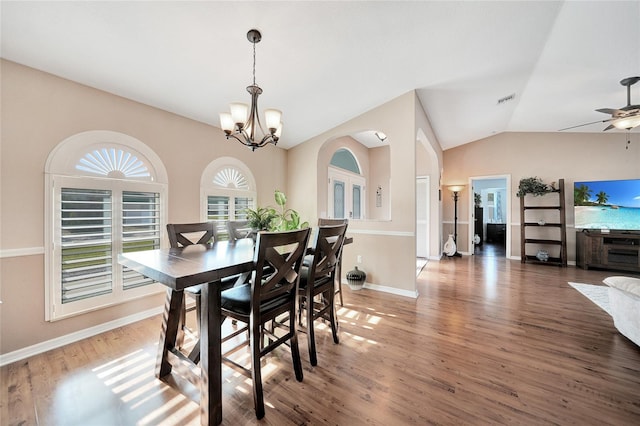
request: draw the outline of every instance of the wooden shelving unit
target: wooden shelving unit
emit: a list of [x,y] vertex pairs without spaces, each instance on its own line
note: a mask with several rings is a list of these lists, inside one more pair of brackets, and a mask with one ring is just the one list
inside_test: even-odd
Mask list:
[[[521,263],[537,263],[567,267],[566,216],[564,179],[558,179],[558,189],[542,196],[536,197],[529,195],[520,198],[521,248]],[[548,250],[550,255],[547,261],[540,261],[536,256],[537,251],[543,249]],[[536,253],[531,253],[535,249]]]
[[612,231],[608,233],[604,233],[596,230],[585,230],[576,234],[576,262],[578,266],[584,269],[594,268],[612,270],[619,270],[640,273],[640,233],[635,233],[628,231]]

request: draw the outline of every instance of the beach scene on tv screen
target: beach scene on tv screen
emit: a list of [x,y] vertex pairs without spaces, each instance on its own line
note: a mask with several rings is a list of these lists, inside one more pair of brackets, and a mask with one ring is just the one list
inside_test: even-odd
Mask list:
[[638,230],[640,230],[640,179],[632,180],[590,181],[574,182],[575,228],[582,229]]

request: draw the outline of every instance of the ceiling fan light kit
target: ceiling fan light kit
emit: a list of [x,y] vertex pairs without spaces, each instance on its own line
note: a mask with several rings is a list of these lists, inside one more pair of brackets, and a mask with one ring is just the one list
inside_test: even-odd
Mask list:
[[605,108],[596,110],[597,112],[601,112],[612,115],[611,119],[605,121],[611,123],[608,127],[604,129],[605,131],[612,128],[623,129],[630,129],[640,125],[640,105],[631,105],[631,86],[640,81],[640,77],[636,76],[636,77],[623,78],[619,83],[627,88],[627,105],[619,109],[613,109]]
[[627,105],[619,109],[609,108],[603,108],[597,109],[594,111],[612,115],[609,119],[595,121],[578,125],[565,128],[558,130],[562,131],[599,123],[611,123],[603,131],[614,129],[629,130],[640,125],[640,105],[631,105],[631,87],[640,80],[639,76],[623,78],[619,83],[627,88]]

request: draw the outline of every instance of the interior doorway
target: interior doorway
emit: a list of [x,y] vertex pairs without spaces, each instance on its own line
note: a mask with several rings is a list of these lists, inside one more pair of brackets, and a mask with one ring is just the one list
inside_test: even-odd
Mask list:
[[478,256],[495,257],[510,257],[511,237],[510,227],[511,221],[511,199],[510,176],[506,175],[495,176],[477,177],[470,178],[471,196],[470,205],[474,206],[470,211],[470,240],[471,253]]

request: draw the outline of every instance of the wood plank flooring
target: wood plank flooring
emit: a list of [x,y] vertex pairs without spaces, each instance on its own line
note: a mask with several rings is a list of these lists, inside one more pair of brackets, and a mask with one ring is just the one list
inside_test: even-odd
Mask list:
[[[464,257],[428,263],[419,276],[419,298],[415,300],[367,290],[355,292],[344,286],[345,307],[339,309],[341,344],[333,345],[329,328],[318,325],[318,367],[310,368],[305,335],[299,337],[305,375],[302,383],[296,382],[287,348],[277,350],[269,356],[263,369],[266,415],[262,421],[255,420],[250,381],[223,366],[223,425],[351,425],[450,424],[561,425],[640,425],[640,349],[615,330],[611,317],[567,284],[568,280],[599,285],[604,277],[619,273],[525,264],[496,257]],[[0,425],[156,425],[171,426],[200,424],[196,388],[184,395],[152,376],[161,320],[159,316],[3,367]]]

